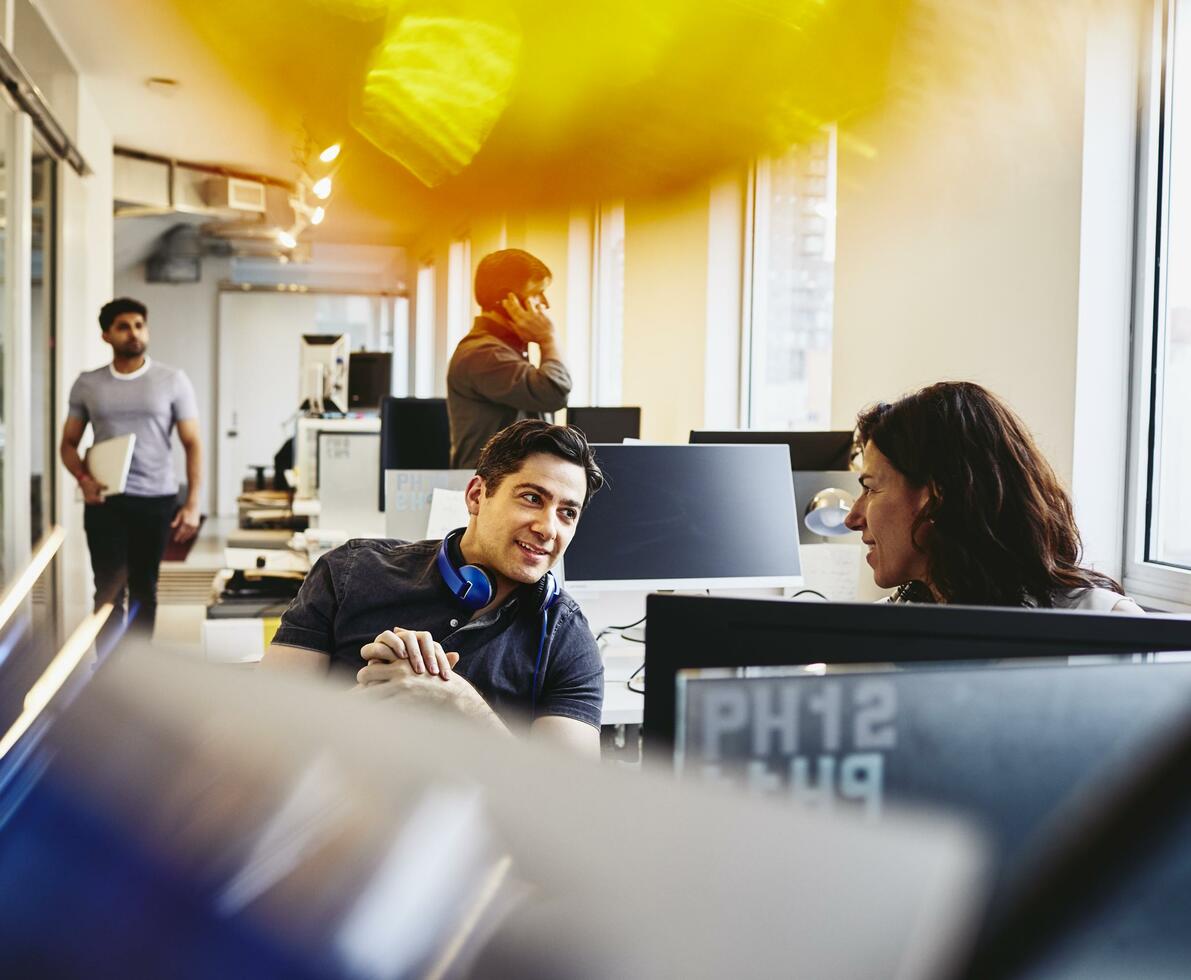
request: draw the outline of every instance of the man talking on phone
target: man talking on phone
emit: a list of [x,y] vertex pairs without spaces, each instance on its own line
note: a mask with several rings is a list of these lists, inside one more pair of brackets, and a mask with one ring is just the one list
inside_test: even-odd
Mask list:
[[[485,444],[496,433],[519,419],[536,418],[552,421],[552,413],[565,407],[573,383],[560,351],[545,292],[553,274],[541,260],[521,249],[506,249],[486,255],[477,266],[474,286],[475,298],[482,311],[451,357],[447,377],[447,402],[450,421],[452,468],[473,469]],[[536,343],[540,350],[540,366],[535,367],[528,357],[529,343]]]

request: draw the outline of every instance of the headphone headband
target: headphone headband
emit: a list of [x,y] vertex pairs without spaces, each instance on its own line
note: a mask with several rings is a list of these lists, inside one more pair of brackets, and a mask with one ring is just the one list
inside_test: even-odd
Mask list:
[[[474,564],[455,564],[459,541],[466,529],[458,528],[446,535],[441,543],[436,559],[437,567],[444,582],[456,598],[468,609],[479,610],[488,605],[496,594],[496,585],[491,573],[482,566]],[[539,612],[544,613],[553,606],[562,592],[553,573],[548,571],[538,583],[541,600]]]

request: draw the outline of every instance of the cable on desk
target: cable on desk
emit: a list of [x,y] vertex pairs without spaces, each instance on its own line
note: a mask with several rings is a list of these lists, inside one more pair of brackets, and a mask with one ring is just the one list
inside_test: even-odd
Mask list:
[[[646,621],[647,616],[643,616],[632,623],[620,626],[610,626],[600,631],[595,638],[597,643],[607,634],[620,632],[638,626]],[[632,639],[625,637],[621,637],[625,639]],[[645,642],[643,641],[634,641],[637,642]]]
[[628,689],[634,693],[644,695],[645,691],[643,686],[639,688],[633,686],[632,682],[641,672],[645,667],[645,662],[643,661],[642,663],[625,682]]
[[813,589],[802,589],[788,598],[793,599],[805,594],[811,594],[817,596],[825,601],[831,601],[825,594]]

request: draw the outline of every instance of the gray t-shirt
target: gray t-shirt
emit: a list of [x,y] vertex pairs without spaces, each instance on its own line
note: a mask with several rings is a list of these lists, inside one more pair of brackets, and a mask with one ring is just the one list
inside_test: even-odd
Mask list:
[[181,370],[153,362],[147,356],[145,366],[131,374],[117,374],[110,365],[80,374],[72,387],[69,398],[69,415],[92,424],[95,442],[131,433],[136,437],[125,493],[136,496],[162,496],[178,493],[178,483],[171,459],[171,434],[178,421],[197,418],[198,414],[194,390],[189,380]]

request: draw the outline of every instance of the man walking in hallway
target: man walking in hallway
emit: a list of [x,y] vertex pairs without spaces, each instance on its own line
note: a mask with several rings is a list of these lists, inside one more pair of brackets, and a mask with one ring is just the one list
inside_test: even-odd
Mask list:
[[[447,401],[450,423],[452,468],[474,468],[484,445],[496,433],[521,418],[551,419],[550,413],[564,408],[573,383],[562,357],[545,294],[553,274],[538,258],[520,249],[506,249],[485,256],[477,266],[474,286],[475,298],[481,309],[470,332],[461,340],[450,361],[447,378]],[[540,345],[540,368],[528,360],[528,344],[532,342]]]
[[[98,317],[103,339],[114,351],[111,365],[82,373],[72,387],[60,448],[61,459],[81,488],[85,503],[84,521],[95,582],[95,607],[111,601],[116,607],[99,640],[101,654],[122,627],[125,609],[124,594],[127,587],[132,629],[150,638],[155,620],[158,570],[169,534],[181,543],[195,536],[199,527],[199,490],[201,478],[201,451],[195,394],[190,381],[181,370],[152,362],[147,353],[149,338],[146,307],[135,299],[117,298],[103,306]],[[77,449],[88,424],[92,426],[96,443],[124,435],[135,435],[133,452],[124,492],[107,495],[108,488],[95,481]],[[186,455],[187,497],[180,509],[177,504],[179,484],[173,470],[171,437],[175,427]]]

